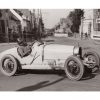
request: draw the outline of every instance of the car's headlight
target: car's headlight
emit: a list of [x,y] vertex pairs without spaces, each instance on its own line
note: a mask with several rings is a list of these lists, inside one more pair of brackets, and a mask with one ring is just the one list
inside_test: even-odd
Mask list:
[[79,54],[79,47],[74,47],[73,52],[74,56],[75,55]]

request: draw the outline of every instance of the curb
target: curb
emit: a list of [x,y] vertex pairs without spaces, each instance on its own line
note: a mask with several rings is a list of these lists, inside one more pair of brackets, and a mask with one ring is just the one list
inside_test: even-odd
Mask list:
[[16,45],[18,43],[0,43],[0,46],[4,46],[11,45]]

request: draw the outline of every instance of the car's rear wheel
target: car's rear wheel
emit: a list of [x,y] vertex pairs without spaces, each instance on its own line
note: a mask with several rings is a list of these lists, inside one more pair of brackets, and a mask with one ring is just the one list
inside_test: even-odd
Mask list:
[[18,65],[16,64],[18,64],[16,59],[11,55],[5,55],[1,60],[1,62],[0,69],[3,74],[7,76],[12,76],[16,74],[18,67]]
[[79,60],[81,59],[75,56],[70,56],[65,62],[65,72],[68,78],[72,80],[76,80],[77,81],[81,79],[84,73],[84,66],[81,60]]

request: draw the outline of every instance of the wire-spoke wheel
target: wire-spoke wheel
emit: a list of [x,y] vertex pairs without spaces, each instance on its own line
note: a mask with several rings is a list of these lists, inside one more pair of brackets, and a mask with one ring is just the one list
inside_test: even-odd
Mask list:
[[77,80],[77,81],[81,79],[83,75],[84,71],[84,66],[81,60],[79,60],[81,59],[75,56],[72,56],[68,58],[65,63],[65,72],[68,78],[72,80]]
[[9,55],[5,55],[1,60],[1,64],[0,69],[3,74],[7,76],[11,76],[15,75],[15,74],[17,71],[17,62],[15,58],[13,56]]

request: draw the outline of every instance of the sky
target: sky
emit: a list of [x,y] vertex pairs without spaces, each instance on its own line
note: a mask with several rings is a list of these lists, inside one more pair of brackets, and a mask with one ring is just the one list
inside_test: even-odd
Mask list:
[[72,12],[72,9],[42,9],[41,12],[42,10],[42,15],[45,27],[46,28],[51,28],[55,26],[60,20],[60,18],[66,18],[68,15],[71,10]]

